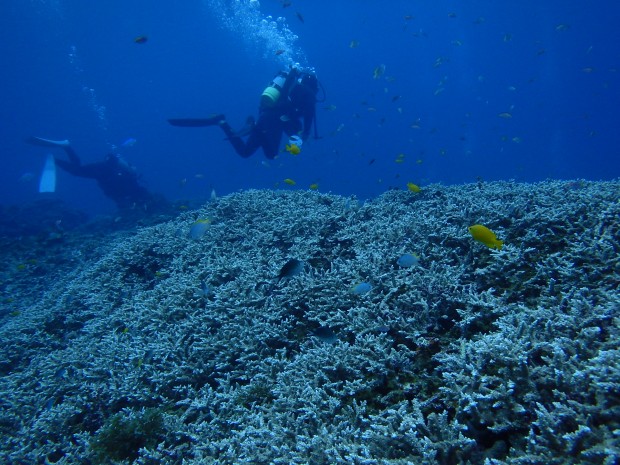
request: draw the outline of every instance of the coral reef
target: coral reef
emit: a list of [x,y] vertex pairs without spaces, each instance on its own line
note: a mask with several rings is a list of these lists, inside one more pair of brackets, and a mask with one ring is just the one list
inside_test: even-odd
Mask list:
[[[620,456],[620,252],[620,183],[575,181],[528,184],[502,182],[452,186],[429,185],[420,192],[390,191],[369,202],[314,192],[249,191],[226,196],[168,222],[144,228],[101,245],[106,251],[52,281],[38,300],[2,322],[0,329],[0,462],[16,464],[437,464],[615,464]],[[468,226],[485,224],[505,243],[499,251],[472,239]],[[190,225],[204,217],[212,220],[200,238],[189,238]],[[417,259],[405,268],[397,263],[405,253]],[[353,290],[361,283],[367,283],[364,293]]]

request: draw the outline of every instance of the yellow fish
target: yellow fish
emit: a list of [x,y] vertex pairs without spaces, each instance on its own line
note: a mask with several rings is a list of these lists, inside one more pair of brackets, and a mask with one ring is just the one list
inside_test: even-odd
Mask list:
[[407,187],[410,192],[417,193],[421,192],[422,189],[417,185],[411,182],[409,182],[408,184],[407,182]]
[[285,148],[286,151],[293,155],[298,155],[301,151],[300,147],[298,145],[294,144],[287,144]]
[[211,222],[210,218],[205,218],[203,219],[199,219],[192,223],[190,227],[189,235],[192,239],[197,240],[203,237],[207,230]]
[[503,112],[498,114],[498,117],[505,119],[510,119],[512,118],[512,114],[509,112]]
[[292,186],[296,185],[296,182],[293,180],[289,178],[285,178],[283,182],[288,185]]
[[503,241],[497,239],[496,234],[488,228],[480,224],[476,224],[469,227],[468,229],[474,240],[475,240],[484,244],[490,248],[501,250],[503,245]]
[[319,186],[318,183],[313,183],[309,185],[309,189],[313,190],[317,190]]

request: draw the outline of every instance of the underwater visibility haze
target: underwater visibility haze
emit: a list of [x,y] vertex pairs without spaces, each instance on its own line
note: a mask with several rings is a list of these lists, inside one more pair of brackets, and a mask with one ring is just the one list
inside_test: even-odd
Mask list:
[[[147,187],[173,200],[207,198],[212,188],[220,195],[246,188],[292,188],[281,181],[292,178],[298,190],[316,183],[320,191],[371,198],[390,188],[405,188],[407,181],[417,184],[473,182],[477,180],[612,179],[620,174],[618,120],[618,28],[619,6],[612,3],[602,8],[589,8],[578,2],[530,2],[500,5],[489,1],[458,3],[395,1],[387,8],[379,2],[189,1],[177,6],[162,2],[107,2],[95,5],[71,0],[7,2],[2,7],[3,106],[3,164],[0,198],[4,205],[37,199],[37,183],[46,150],[24,144],[26,136],[69,139],[84,162],[99,160],[116,149],[137,169]],[[238,158],[217,128],[182,130],[168,126],[166,119],[224,113],[233,127],[241,128],[249,115],[257,115],[259,96],[278,71],[296,63],[315,71],[323,89],[317,108],[318,140],[309,140],[298,157],[285,152],[272,163],[259,152],[246,161]],[[92,182],[59,173],[56,197],[92,212],[114,209]],[[137,140],[133,146],[121,146],[129,138]]]
[[[313,464],[513,464],[620,464],[620,130],[620,4],[614,2],[544,1],[395,1],[225,0],[149,1],[9,0],[0,5],[1,111],[0,238],[3,261],[0,279],[0,463],[15,464]],[[278,72],[293,68],[318,77],[315,126],[306,140],[282,138],[277,157],[239,157],[219,127],[225,119],[236,133],[257,118],[261,96]],[[93,163],[113,168],[114,177],[96,181],[82,177]],[[109,200],[138,182],[144,203]]]

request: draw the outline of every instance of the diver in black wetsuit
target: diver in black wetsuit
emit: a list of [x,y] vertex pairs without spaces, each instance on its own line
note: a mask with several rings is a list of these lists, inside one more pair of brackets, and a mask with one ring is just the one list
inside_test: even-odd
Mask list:
[[69,160],[54,158],[56,165],[73,176],[95,179],[104,194],[115,202],[119,209],[141,209],[146,210],[153,207],[155,202],[161,203],[163,199],[157,198],[139,183],[139,177],[134,168],[117,154],[107,154],[105,161],[83,165],[79,157],[70,145],[69,140],[56,141],[34,137],[30,137],[27,142],[34,145],[62,148],[68,156]]
[[[189,118],[168,120],[172,125],[187,127],[200,127],[216,125],[220,126],[235,150],[241,157],[248,157],[255,153],[258,148],[262,147],[265,156],[270,159],[275,158],[279,150],[282,134],[285,133],[290,136],[299,136],[303,142],[309,137],[312,126],[315,124],[317,95],[319,86],[317,78],[313,73],[303,72],[293,68],[289,71],[279,73],[261,95],[258,120],[249,117],[245,128],[237,132],[233,131],[223,115],[218,114],[202,119]],[[242,136],[249,136],[245,142]]]

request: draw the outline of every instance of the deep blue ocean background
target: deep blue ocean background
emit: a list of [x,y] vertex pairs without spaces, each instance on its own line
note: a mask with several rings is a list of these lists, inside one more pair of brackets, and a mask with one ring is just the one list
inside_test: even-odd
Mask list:
[[[293,0],[289,7],[276,0],[249,1],[189,0],[181,2],[145,1],[7,0],[0,7],[0,90],[2,97],[0,134],[3,168],[0,172],[0,204],[24,204],[47,195],[93,214],[115,211],[93,181],[75,178],[59,171],[57,193],[38,194],[38,179],[47,150],[23,143],[30,135],[70,140],[85,163],[98,161],[116,147],[140,172],[147,187],[177,202],[207,200],[213,188],[219,196],[242,189],[259,188],[305,189],[317,182],[320,191],[371,199],[390,188],[406,188],[406,183],[462,183],[480,180],[615,179],[620,175],[620,130],[618,114],[620,101],[620,4],[616,2],[550,1],[501,2],[487,1],[339,1]],[[217,128],[185,129],[167,125],[167,117],[202,117],[215,112],[225,113],[231,125],[241,127],[247,115],[256,115],[260,94],[274,74],[294,62],[315,69],[326,95],[317,108],[319,139],[306,142],[299,157],[284,153],[270,162],[259,152],[247,160],[237,156]],[[137,140],[134,146],[120,147],[129,137]],[[133,42],[140,34],[149,37],[145,44]],[[384,66],[386,71],[375,80],[375,70]],[[286,177],[296,181],[295,187],[282,183]]]

